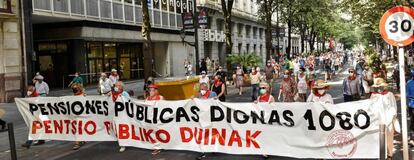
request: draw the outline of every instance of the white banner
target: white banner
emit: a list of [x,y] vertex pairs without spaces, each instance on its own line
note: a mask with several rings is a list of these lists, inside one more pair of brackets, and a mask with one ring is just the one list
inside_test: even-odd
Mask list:
[[[16,99],[17,106],[29,127],[29,139],[44,139],[80,141],[119,141],[120,146],[129,146],[150,149],[185,150],[200,152],[217,152],[233,154],[261,154],[302,158],[327,158],[331,159],[358,158],[379,158],[378,108],[383,108],[381,103],[368,100],[334,105],[317,103],[258,103],[224,103],[214,100],[202,100],[198,99],[178,101],[158,101],[146,102],[134,99],[120,98],[114,103],[111,98],[96,96],[89,96],[85,97],[67,97]],[[72,123],[66,123],[65,119]],[[63,123],[63,127],[57,126]]]

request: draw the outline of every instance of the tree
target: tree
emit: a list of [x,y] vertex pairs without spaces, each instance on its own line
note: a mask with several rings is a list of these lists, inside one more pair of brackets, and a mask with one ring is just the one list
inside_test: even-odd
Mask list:
[[272,49],[272,16],[275,12],[277,8],[277,6],[276,6],[279,0],[258,0],[257,2],[259,5],[259,9],[258,14],[259,16],[265,24],[266,28],[265,33],[266,55],[266,59],[270,59],[270,57]]
[[232,16],[232,12],[233,4],[234,0],[221,0],[221,3],[224,20],[225,30],[226,51],[227,54],[231,54],[232,52],[233,45],[232,38],[232,20],[231,22]]
[[151,31],[151,27],[149,15],[148,4],[148,0],[142,0],[142,4],[143,20],[142,28],[141,32],[144,39],[144,75],[145,79],[153,75],[153,63],[154,59],[153,50],[153,46],[150,33]]
[[295,20],[297,11],[297,0],[282,0],[281,7],[282,17],[282,21],[283,19],[285,24],[286,22],[288,29],[288,34],[287,32],[288,40],[288,45],[286,49],[286,53],[287,57],[291,57],[291,45],[292,34],[293,24]]
[[237,54],[231,54],[227,56],[227,61],[232,65],[242,65],[244,67],[250,67],[258,65],[261,63],[261,57],[259,56],[255,53],[251,53],[249,54],[245,54],[241,55]]

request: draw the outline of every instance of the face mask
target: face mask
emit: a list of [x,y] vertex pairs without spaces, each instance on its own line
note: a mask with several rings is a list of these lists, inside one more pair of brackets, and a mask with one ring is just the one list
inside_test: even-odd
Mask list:
[[200,91],[201,95],[205,95],[206,91],[207,90],[202,90]]
[[382,92],[386,89],[383,87],[374,87],[374,90],[378,92]]
[[114,92],[119,92],[119,88],[118,87],[114,87]]
[[78,93],[78,89],[74,88],[73,90],[72,88],[73,93]]
[[147,84],[152,84],[152,82],[151,81],[147,81]]
[[80,75],[75,75],[75,77],[78,77]]
[[287,75],[282,76],[285,78],[286,78],[290,77]]
[[325,92],[326,91],[322,89],[317,91],[319,93],[317,94],[323,95]]
[[221,72],[223,70],[221,69],[217,70]]
[[259,93],[260,91],[260,95],[261,93],[262,95],[266,93],[266,90],[264,89],[260,89]]
[[31,91],[27,91],[27,96],[31,96],[33,92]]

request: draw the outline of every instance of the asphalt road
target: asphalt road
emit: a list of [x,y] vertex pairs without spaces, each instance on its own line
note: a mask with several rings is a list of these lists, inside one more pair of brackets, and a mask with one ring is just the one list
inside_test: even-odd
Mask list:
[[[196,152],[182,151],[164,150],[159,154],[155,156],[152,155],[150,150],[135,148],[127,148],[126,152],[120,153],[118,151],[118,144],[115,142],[89,142],[79,150],[73,152],[72,147],[75,142],[61,141],[48,141],[46,144],[38,146],[33,146],[29,149],[19,147],[26,141],[28,130],[14,103],[7,104],[2,104],[0,107],[5,109],[7,113],[4,119],[9,122],[13,122],[15,126],[15,133],[17,148],[18,159],[25,160],[43,160],[47,159],[54,160],[110,160],[136,159],[153,160],[195,160],[200,154]],[[342,80],[347,72],[343,70],[329,82],[331,89],[329,92],[333,97],[335,103],[339,103],[343,102],[342,91]],[[261,156],[247,155],[232,155],[215,153],[213,154],[209,154],[203,159],[214,160],[260,160],[265,159]],[[251,88],[246,88],[242,96],[237,95],[238,91],[230,85],[227,98],[228,102],[250,102],[251,100],[250,96],[251,92]],[[0,133],[0,160],[6,160],[10,159],[10,153],[7,133]],[[142,90],[142,85],[137,85],[138,82],[142,84],[142,81],[127,83],[127,89]],[[396,148],[394,159],[401,159],[399,136],[397,135],[397,141],[395,142]],[[56,90],[51,94],[58,95],[70,95],[70,90]],[[277,95],[280,80],[275,82],[273,95]],[[295,158],[283,157],[269,157],[268,159],[282,160],[285,159],[293,159]],[[87,88],[87,94],[94,94],[95,89],[91,88]],[[411,153],[414,151],[410,148]]]

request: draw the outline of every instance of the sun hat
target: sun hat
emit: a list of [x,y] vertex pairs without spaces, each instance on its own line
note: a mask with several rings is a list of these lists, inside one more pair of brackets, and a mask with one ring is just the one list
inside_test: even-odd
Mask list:
[[45,78],[43,76],[39,74],[40,75],[37,75],[33,78],[36,80],[43,80]]
[[386,87],[388,86],[388,85],[384,79],[382,78],[377,78],[372,86],[373,87],[383,87],[381,86]]
[[326,83],[324,82],[326,81],[321,80],[317,80],[313,87],[311,88],[316,89],[330,88],[328,87],[330,86]]
[[158,89],[159,87],[156,85],[149,85],[148,88]]

